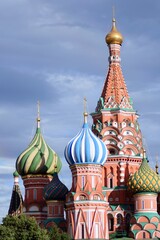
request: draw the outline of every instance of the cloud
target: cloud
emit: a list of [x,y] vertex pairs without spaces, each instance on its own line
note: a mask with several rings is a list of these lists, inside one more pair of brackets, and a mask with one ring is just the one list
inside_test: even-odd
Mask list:
[[58,88],[56,89],[63,92],[64,90],[65,92],[72,91],[74,90],[75,92],[80,91],[87,91],[90,89],[94,88],[99,80],[101,80],[101,77],[93,75],[83,75],[79,73],[77,74],[66,74],[68,75],[60,74],[51,74],[47,77],[46,81],[50,83],[52,86]]

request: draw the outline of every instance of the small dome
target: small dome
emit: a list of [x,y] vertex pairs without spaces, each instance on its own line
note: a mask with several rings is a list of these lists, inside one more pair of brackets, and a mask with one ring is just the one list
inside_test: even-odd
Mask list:
[[28,148],[21,153],[17,159],[16,164],[16,168],[18,173],[22,176],[30,174],[36,175],[39,174],[52,174],[55,172],[59,172],[61,168],[62,164],[60,159],[56,153],[47,145],[41,133],[40,126],[40,119],[38,116],[37,121],[37,129],[34,137]]
[[111,31],[107,34],[105,38],[106,42],[108,45],[113,44],[117,44],[121,45],[123,41],[123,37],[121,33],[117,30],[116,26],[116,22],[115,18],[113,18],[112,23],[112,27]]
[[68,188],[60,181],[57,173],[54,173],[53,176],[53,178],[50,183],[46,186],[45,187],[43,193],[43,197],[44,195],[45,200],[65,200],[65,197],[68,192]]
[[65,149],[65,157],[69,165],[78,164],[98,164],[103,165],[105,162],[107,158],[107,149],[104,143],[97,137],[95,135],[89,128],[87,121],[87,118],[88,114],[84,112],[84,123],[82,129],[68,144]]
[[13,174],[13,177],[19,177],[19,175],[17,171],[15,170]]
[[135,174],[131,176],[128,181],[128,190],[132,191],[133,193],[146,192],[150,192],[159,193],[160,191],[160,177],[156,172],[152,170],[148,164],[146,156],[144,155],[141,165],[137,172],[133,173]]

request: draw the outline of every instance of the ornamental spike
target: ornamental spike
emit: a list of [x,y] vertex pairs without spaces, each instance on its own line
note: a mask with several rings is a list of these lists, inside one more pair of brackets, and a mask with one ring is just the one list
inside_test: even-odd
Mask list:
[[38,100],[37,105],[37,128],[40,128],[40,102]]
[[87,110],[87,100],[85,96],[84,99],[84,114],[83,112],[84,118],[84,123],[87,123],[87,119],[88,115]]

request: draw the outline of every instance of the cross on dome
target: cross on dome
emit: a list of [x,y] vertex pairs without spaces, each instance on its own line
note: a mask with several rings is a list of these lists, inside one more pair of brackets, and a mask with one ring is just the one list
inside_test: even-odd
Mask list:
[[84,118],[84,123],[87,123],[88,114],[87,111],[87,100],[85,96],[84,98],[84,114],[83,112]]
[[38,101],[37,104],[37,128],[40,128],[40,101]]

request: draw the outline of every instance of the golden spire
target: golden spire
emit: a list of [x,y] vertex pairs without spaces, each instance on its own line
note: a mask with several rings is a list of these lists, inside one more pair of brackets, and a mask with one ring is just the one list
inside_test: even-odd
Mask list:
[[88,115],[87,110],[87,100],[85,96],[84,99],[84,114],[83,112],[84,118],[84,123],[87,123],[87,119]]
[[106,42],[108,45],[113,44],[117,44],[121,45],[123,41],[123,37],[121,33],[117,30],[116,26],[115,13],[115,9],[113,5],[113,10],[112,15],[113,13],[112,23],[112,27],[111,31],[107,34],[105,38]]
[[146,159],[146,151],[147,150],[143,149],[143,159]]
[[37,127],[40,128],[40,102],[38,100],[37,105]]
[[158,155],[156,155],[156,166],[155,164],[156,173],[159,174],[158,171],[159,166],[158,165]]

